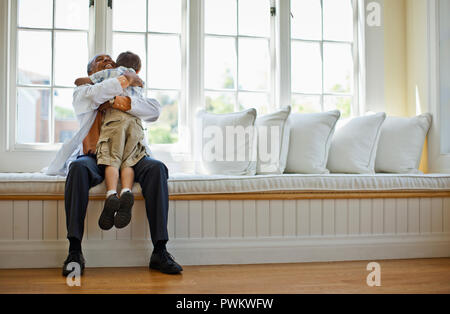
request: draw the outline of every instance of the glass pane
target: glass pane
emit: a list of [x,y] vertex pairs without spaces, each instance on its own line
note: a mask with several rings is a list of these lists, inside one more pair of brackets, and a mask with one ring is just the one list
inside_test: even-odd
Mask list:
[[270,37],[270,0],[239,0],[239,34],[244,35]]
[[17,143],[49,143],[49,117],[50,95],[50,89],[18,88],[17,93]]
[[341,113],[341,117],[344,118],[350,117],[351,113],[352,101],[352,97],[346,96],[324,96],[324,110],[327,111],[338,109]]
[[80,29],[89,29],[89,0],[55,0],[55,28]]
[[353,41],[353,17],[352,0],[323,0],[323,11],[324,19],[323,23],[324,31],[324,39],[329,40]]
[[208,89],[235,89],[236,73],[236,53],[235,40],[232,38],[225,38],[205,37],[205,87]]
[[338,44],[324,43],[324,88],[326,92],[338,92],[351,93],[353,89],[353,63],[351,45],[345,44]]
[[293,15],[293,18],[291,18],[291,34],[292,38],[302,39],[317,40],[321,40],[322,35],[321,10],[321,5],[320,0],[291,0],[291,11]]
[[51,28],[53,24],[53,0],[18,0],[18,26],[21,27],[47,28]]
[[149,31],[158,32],[181,33],[181,6],[182,0],[149,0],[148,13],[148,25]]
[[180,40],[178,36],[162,35],[149,35],[148,39],[149,63],[149,79],[148,86],[154,88],[158,88],[179,89],[181,84],[181,57]]
[[205,92],[205,99],[206,107],[205,107],[208,112],[217,113],[215,114],[231,113],[235,111],[235,94],[233,93],[206,92]]
[[319,96],[311,95],[313,96],[307,95],[292,95],[292,112],[297,113],[310,113],[321,112],[321,97]]
[[292,43],[292,92],[309,93],[322,93],[322,64],[320,46],[318,43],[310,43],[294,41]]
[[149,91],[150,97],[155,98],[159,101],[162,107],[162,112],[157,122],[148,125],[148,135],[150,144],[170,144],[178,142],[178,114],[179,94],[178,92],[160,91]]
[[55,143],[63,143],[67,140],[71,139],[78,130],[79,129],[79,125],[74,112],[72,105],[72,99],[73,89],[54,89],[54,95],[53,99],[54,105],[55,127]]
[[264,93],[254,93],[240,92],[238,97],[239,103],[239,111],[242,111],[248,109],[254,108],[257,110],[257,114],[260,115],[267,114],[269,109],[269,95]]
[[205,32],[211,34],[236,35],[237,31],[237,5],[236,0],[205,0]]
[[114,0],[113,5],[113,30],[120,31],[129,31],[146,32],[146,0]]
[[77,32],[56,32],[55,37],[55,59],[54,70],[55,84],[61,86],[73,86],[75,78],[87,76],[86,69],[88,61],[88,40],[87,33]]
[[239,89],[250,90],[269,90],[270,74],[270,49],[268,40],[264,39],[259,39],[239,38]]
[[18,31],[18,84],[34,84],[49,85],[51,78],[52,46],[51,41],[51,32],[43,31]]
[[123,34],[115,33],[113,36],[113,57],[115,61],[119,54],[123,52],[130,51],[136,54],[141,58],[142,66],[141,70],[139,75],[142,80],[146,81],[146,66],[147,62],[146,58],[145,37],[144,33],[143,35],[135,34]]

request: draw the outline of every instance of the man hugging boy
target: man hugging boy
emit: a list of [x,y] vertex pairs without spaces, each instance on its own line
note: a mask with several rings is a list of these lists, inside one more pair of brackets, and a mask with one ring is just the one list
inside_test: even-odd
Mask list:
[[[96,147],[97,165],[105,165],[105,181],[107,190],[106,199],[103,210],[98,222],[101,229],[106,230],[111,229],[113,225],[117,228],[124,228],[130,223],[132,207],[134,203],[134,197],[131,190],[134,182],[134,172],[133,167],[144,157],[148,155],[142,142],[144,138],[144,130],[140,119],[123,111],[111,107],[104,110],[99,139]],[[141,68],[141,61],[138,55],[130,52],[124,52],[119,55],[113,68],[97,72],[88,77],[80,78],[75,81],[76,86],[99,83],[106,79],[119,77],[128,72],[134,72],[138,74]],[[128,86],[122,96],[132,96],[142,93],[143,88]],[[118,196],[117,189],[119,174],[119,169],[122,189]],[[111,100],[111,105],[115,102]]]

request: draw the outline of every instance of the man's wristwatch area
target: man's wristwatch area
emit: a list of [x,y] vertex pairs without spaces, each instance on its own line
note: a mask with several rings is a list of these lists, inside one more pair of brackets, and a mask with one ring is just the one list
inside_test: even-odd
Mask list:
[[116,97],[114,97],[114,98],[109,100],[109,104],[111,108],[113,107],[116,99]]

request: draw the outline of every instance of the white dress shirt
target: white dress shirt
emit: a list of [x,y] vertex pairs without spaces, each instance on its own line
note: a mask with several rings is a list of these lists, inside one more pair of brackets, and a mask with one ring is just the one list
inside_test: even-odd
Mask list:
[[[97,113],[97,108],[102,104],[116,96],[123,94],[124,90],[117,78],[112,78],[94,85],[84,85],[76,87],[73,94],[73,107],[81,128],[69,141],[65,142],[54,158],[50,165],[41,171],[49,175],[67,175],[70,163],[75,160],[78,156],[83,154],[83,149],[82,142],[88,134],[95,120]],[[146,98],[141,95],[131,96],[131,109],[127,112],[147,122],[155,122],[159,117],[161,109],[160,105],[156,99],[152,99]],[[147,144],[147,138],[146,133],[142,144],[146,147],[147,153],[151,156],[150,150]]]

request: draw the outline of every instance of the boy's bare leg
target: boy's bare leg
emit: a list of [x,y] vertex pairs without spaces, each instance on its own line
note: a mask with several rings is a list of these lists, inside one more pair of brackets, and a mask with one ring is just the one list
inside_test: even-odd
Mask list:
[[107,166],[105,170],[105,178],[106,190],[109,191],[117,191],[117,188],[119,176],[119,170],[116,168],[112,166]]
[[117,189],[119,174],[119,170],[116,168],[111,166],[107,166],[105,170],[105,181],[107,192],[104,208],[100,217],[98,223],[101,229],[106,230],[111,229],[114,224],[114,218],[115,213],[119,210],[120,206],[120,201],[117,195]]
[[121,169],[121,171],[120,175],[121,179],[122,189],[127,189],[132,190],[132,189],[134,182],[134,172],[133,168],[129,167]]
[[121,176],[122,190],[120,194],[120,207],[116,214],[114,218],[114,223],[115,227],[120,229],[126,227],[130,223],[132,214],[132,209],[134,202],[134,197],[131,191],[134,183],[134,168],[128,167],[121,169]]

